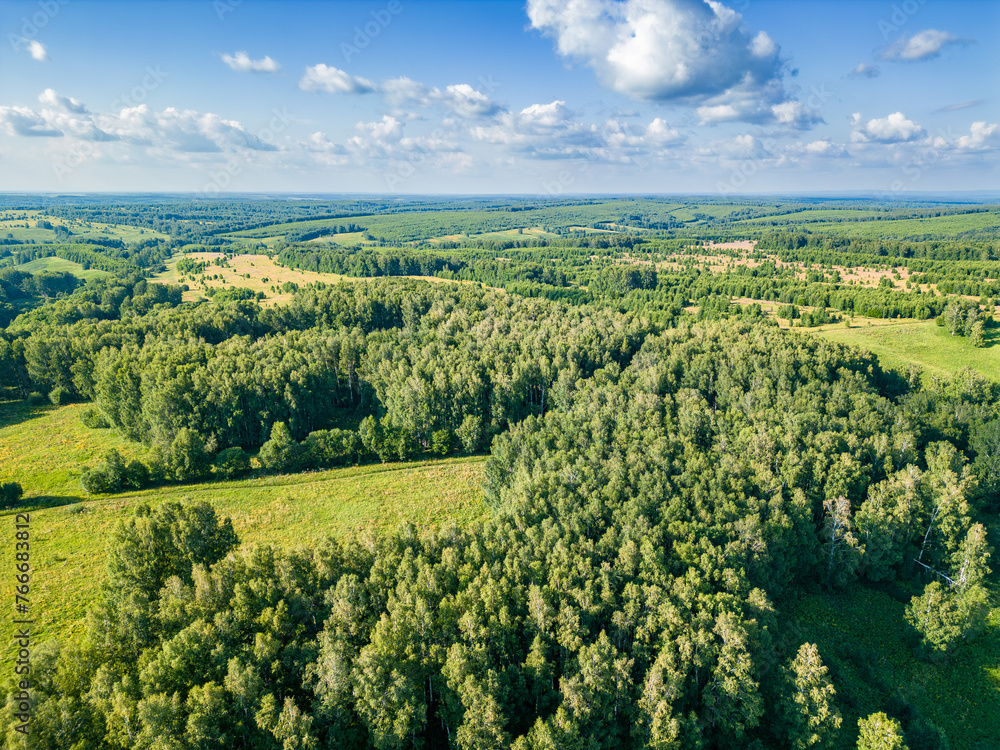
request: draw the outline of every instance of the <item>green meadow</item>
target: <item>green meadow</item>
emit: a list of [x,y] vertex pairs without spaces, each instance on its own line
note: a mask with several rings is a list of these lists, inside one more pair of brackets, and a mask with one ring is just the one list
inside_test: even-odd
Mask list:
[[[83,405],[57,407],[29,407],[19,402],[0,403],[0,459],[4,480],[21,482],[25,492],[24,508],[31,517],[32,611],[38,640],[74,638],[83,632],[86,608],[102,584],[107,541],[116,523],[139,502],[210,501],[219,514],[230,517],[243,545],[267,544],[282,548],[310,548],[328,537],[397,528],[407,522],[423,525],[468,524],[483,515],[479,486],[484,457],[466,457],[399,464],[372,464],[335,470],[168,487],[92,499],[78,486],[82,467],[97,463],[104,451],[114,447],[127,456],[140,456],[144,449],[117,436],[113,431],[86,429],[78,418]],[[6,534],[12,534],[16,510],[0,511]],[[0,637],[7,641],[14,631],[10,619],[0,619]],[[8,577],[2,591],[6,601],[13,598],[13,583]]]
[[52,273],[67,272],[85,280],[93,278],[99,278],[112,275],[108,272],[96,269],[85,269],[81,264],[59,257],[53,256],[51,257],[39,258],[15,267],[20,270],[36,274],[47,272]]
[[863,348],[875,354],[884,366],[906,370],[912,363],[924,368],[926,377],[950,377],[967,366],[992,379],[1000,379],[1000,330],[989,329],[986,348],[975,348],[968,339],[958,336],[952,337],[946,328],[938,326],[932,321],[905,321],[869,326],[862,320],[848,329],[842,323],[810,330],[830,340]]

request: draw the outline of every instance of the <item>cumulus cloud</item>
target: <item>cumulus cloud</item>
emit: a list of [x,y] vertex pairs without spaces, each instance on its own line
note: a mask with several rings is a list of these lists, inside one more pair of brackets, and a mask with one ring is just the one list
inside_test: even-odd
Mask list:
[[492,100],[486,95],[465,83],[447,86],[444,92],[439,93],[440,100],[454,113],[465,118],[474,118],[494,115],[501,110],[500,105]]
[[36,40],[22,39],[23,42],[32,58],[37,61],[46,61],[48,57],[47,49],[44,44]]
[[84,114],[88,113],[87,107],[80,101],[74,98],[60,95],[54,90],[50,88],[44,90],[38,97],[39,102],[45,105],[56,107],[73,113]]
[[0,125],[11,135],[55,137],[70,137],[80,141],[97,142],[116,141],[158,149],[162,152],[211,153],[243,150],[252,151],[276,151],[277,147],[249,131],[239,122],[216,114],[170,108],[155,112],[146,104],[107,113],[93,113],[79,100],[59,94],[52,89],[47,89],[38,96],[43,106],[40,112],[27,107],[0,107]]
[[551,102],[531,104],[518,112],[503,112],[488,123],[475,125],[470,132],[476,140],[504,147],[510,152],[539,159],[580,159],[595,162],[620,163],[636,163],[653,154],[662,155],[671,147],[684,143],[687,138],[661,118],[656,118],[647,125],[619,121],[613,118],[599,124],[580,121],[576,112],[569,108],[563,100],[555,100]]
[[529,0],[527,10],[532,26],[555,39],[559,54],[583,62],[593,68],[604,86],[637,99],[662,100],[720,95],[735,87],[759,88],[780,77],[782,68],[778,46],[764,31],[754,34],[746,27],[740,14],[715,1],[694,0]]
[[566,126],[572,119],[571,113],[562,100],[556,100],[547,104],[533,104],[520,111],[518,119],[521,125],[534,131],[549,130]]
[[831,158],[843,157],[848,155],[847,151],[842,145],[834,143],[829,139],[821,139],[805,144],[802,150],[807,154],[811,156]]
[[878,66],[863,62],[857,65],[851,72],[851,77],[864,78],[874,78],[880,75],[880,69]]
[[246,51],[238,51],[234,55],[222,54],[221,57],[222,61],[233,70],[239,72],[265,72],[270,73],[280,71],[280,65],[274,60],[268,56],[257,60],[251,59]]
[[320,63],[314,66],[307,67],[305,74],[299,83],[299,87],[306,91],[324,91],[330,93],[341,93],[360,94],[369,93],[377,90],[377,84],[367,79],[353,76],[338,68]]
[[682,143],[686,138],[678,131],[670,127],[664,119],[660,118],[655,118],[645,129],[644,134],[647,140],[653,144],[662,145],[670,145]]
[[945,46],[958,44],[962,45],[969,44],[971,40],[961,38],[944,31],[932,29],[928,29],[915,34],[911,37],[904,37],[896,41],[882,52],[881,58],[885,60],[909,62],[931,59],[937,57]]
[[347,149],[343,145],[333,142],[324,132],[315,132],[310,135],[302,145],[304,149],[316,161],[327,166],[343,166],[349,162]]
[[384,81],[381,85],[381,90],[387,103],[396,108],[426,108],[436,104],[444,106],[450,113],[466,119],[473,119],[491,117],[503,111],[503,106],[472,86],[466,83],[448,85],[444,90],[437,87],[430,87],[406,77],[400,77]]
[[954,142],[957,149],[978,151],[1000,147],[1000,125],[983,121],[978,121],[971,124],[969,135],[960,137]]
[[419,82],[407,77],[392,78],[383,82],[381,88],[384,97],[390,105],[398,107],[427,107],[432,104],[431,89]]
[[778,124],[797,129],[807,129],[823,122],[821,115],[815,110],[798,101],[788,101],[770,106],[775,120]]
[[851,121],[853,129],[851,136],[851,141],[860,143],[873,142],[887,144],[913,141],[924,135],[925,131],[920,125],[909,119],[901,112],[895,112],[884,118],[875,118],[863,123],[860,113],[854,113]]
[[49,123],[42,115],[27,107],[13,106],[0,106],[0,123],[9,135],[55,137],[63,136],[63,132]]

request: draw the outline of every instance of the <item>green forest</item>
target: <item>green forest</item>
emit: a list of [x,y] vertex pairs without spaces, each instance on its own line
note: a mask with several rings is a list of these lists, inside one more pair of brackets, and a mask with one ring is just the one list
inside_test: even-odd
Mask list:
[[[10,234],[0,248],[0,435],[13,435],[31,420],[75,408],[78,434],[104,447],[94,459],[66,467],[77,486],[72,496],[45,483],[17,443],[0,441],[0,505],[10,535],[30,518],[30,546],[9,555],[9,600],[51,572],[29,564],[36,546],[59,544],[53,519],[114,513],[80,626],[30,644],[30,675],[16,673],[12,649],[0,656],[0,745],[42,749],[571,748],[849,748],[1000,748],[1000,582],[994,550],[1000,536],[1000,246],[997,205],[818,199],[657,198],[373,200],[245,198],[193,201],[181,196],[1,196],[0,223],[50,231],[52,238]],[[426,461],[476,459],[474,507],[431,522],[416,516],[393,528],[315,529],[319,543],[249,542],[218,506],[229,486],[368,466],[405,471]],[[405,504],[405,483],[385,499]],[[108,227],[95,241],[84,225]]]

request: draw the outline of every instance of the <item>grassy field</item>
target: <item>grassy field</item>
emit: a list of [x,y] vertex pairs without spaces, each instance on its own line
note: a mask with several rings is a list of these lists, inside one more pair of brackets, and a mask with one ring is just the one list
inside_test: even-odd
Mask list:
[[[74,637],[82,631],[85,610],[102,582],[107,539],[116,522],[140,500],[156,504],[166,500],[209,500],[221,515],[230,516],[244,545],[269,544],[282,548],[309,547],[327,536],[353,533],[368,528],[394,528],[406,520],[417,524],[466,523],[482,515],[479,486],[483,457],[468,457],[401,464],[378,464],[317,472],[163,488],[90,500],[78,485],[81,466],[96,463],[104,451],[113,447],[130,456],[143,451],[109,431],[87,429],[79,422],[80,405],[33,408],[7,402],[0,407],[0,459],[5,481],[16,480],[24,486],[32,526],[32,611],[39,640]],[[15,511],[2,511],[5,534],[12,533]],[[10,620],[0,618],[0,637],[7,641],[13,632]],[[13,581],[6,576],[2,594],[8,602],[13,596]]]
[[295,293],[281,291],[280,287],[288,281],[301,286],[318,281],[333,283],[345,278],[336,274],[311,272],[289,268],[279,265],[266,255],[238,255],[228,261],[228,266],[222,267],[212,264],[202,273],[207,277],[220,276],[216,279],[208,278],[202,283],[199,276],[194,279],[187,277],[182,278],[176,267],[181,258],[187,257],[195,261],[213,261],[223,256],[219,253],[206,252],[174,255],[166,264],[167,270],[151,280],[172,284],[186,284],[191,288],[183,294],[183,300],[192,301],[208,298],[205,287],[219,289],[233,287],[240,287],[263,293],[267,303],[274,304],[289,301]]
[[989,331],[987,348],[975,348],[966,337],[951,336],[946,328],[937,326],[933,321],[872,321],[876,325],[866,326],[867,321],[861,320],[848,329],[841,323],[812,329],[795,329],[820,335],[830,340],[860,347],[874,353],[885,366],[906,369],[911,363],[923,367],[927,376],[950,377],[967,365],[989,378],[1000,379],[1000,332],[993,330]]
[[116,449],[129,458],[140,457],[145,453],[145,449],[117,436],[112,430],[92,430],[83,426],[79,416],[85,405],[78,404],[61,407],[44,406],[32,407],[21,401],[0,403],[0,473],[5,481],[16,481],[23,486],[26,496],[69,498],[78,499],[83,493],[79,485],[81,467],[96,464],[106,450]]
[[[282,291],[281,286],[288,281],[301,286],[316,282],[335,283],[344,282],[359,283],[367,281],[369,277],[352,277],[331,273],[319,273],[289,268],[278,264],[266,255],[239,255],[229,260],[227,268],[211,264],[203,273],[207,277],[216,276],[220,278],[207,278],[202,282],[200,273],[194,278],[181,276],[177,271],[177,263],[185,255],[176,255],[167,262],[167,270],[155,276],[150,280],[172,284],[187,284],[190,289],[182,294],[185,301],[207,300],[206,288],[218,289],[240,287],[264,294],[263,304],[275,304],[287,302],[294,296],[294,292]],[[440,283],[479,284],[473,281],[455,281],[432,276],[414,276],[397,277]],[[195,261],[213,261],[223,255],[220,253],[201,252],[185,254]]]
[[40,228],[35,225],[39,221],[45,221],[54,227],[63,226],[75,237],[81,239],[120,239],[124,242],[137,242],[142,240],[155,239],[168,240],[170,236],[155,230],[123,224],[110,224],[69,219],[50,215],[38,210],[0,211],[0,237],[16,239],[23,242],[33,240],[37,243],[65,242],[58,237],[53,229]]
[[890,219],[875,221],[824,223],[809,224],[810,231],[819,232],[826,232],[872,239],[902,239],[924,237],[950,238],[972,231],[988,232],[1000,230],[1000,210],[976,213],[951,215],[929,218]]
[[63,272],[68,272],[82,279],[89,279],[110,276],[110,272],[96,269],[86,270],[81,264],[62,258],[53,256],[38,259],[16,266],[16,269],[36,274],[46,272],[56,273]]

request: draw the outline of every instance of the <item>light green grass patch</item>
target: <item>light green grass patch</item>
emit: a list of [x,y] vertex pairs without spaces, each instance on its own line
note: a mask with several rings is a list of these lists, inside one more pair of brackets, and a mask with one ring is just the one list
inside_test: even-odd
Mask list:
[[61,407],[45,406],[32,407],[21,401],[0,403],[0,474],[4,481],[15,481],[21,484],[26,497],[54,496],[65,497],[83,496],[79,481],[83,467],[96,465],[106,451],[115,448],[128,460],[145,455],[145,448],[121,437],[111,429],[96,430],[85,427],[80,420],[80,413],[89,405],[75,404]]
[[84,280],[111,276],[110,272],[97,269],[86,270],[81,264],[62,258],[53,256],[38,259],[16,266],[16,269],[35,274],[68,272]]
[[[52,638],[66,640],[83,634],[86,608],[96,595],[103,580],[107,544],[116,523],[141,501],[155,505],[165,501],[210,501],[220,515],[230,517],[243,545],[269,544],[282,549],[310,548],[328,536],[343,536],[367,529],[395,529],[404,521],[424,525],[466,524],[483,515],[479,486],[484,458],[474,457],[401,464],[371,465],[319,472],[165,488],[80,502],[78,497],[46,497],[47,507],[28,508],[31,518],[32,610],[38,642]],[[14,632],[10,619],[0,620],[0,638],[7,643]],[[0,524],[13,534],[14,510],[0,513]],[[1,593],[7,602],[13,599],[13,581],[7,577]]]
[[906,321],[868,327],[862,319],[847,330],[842,323],[814,329],[802,329],[836,342],[853,345],[873,352],[884,366],[905,369],[912,363],[924,368],[928,376],[948,377],[954,375],[963,367],[968,366],[985,376],[994,379],[1000,378],[1000,337],[996,330],[992,330],[988,339],[989,347],[975,348],[969,339],[950,335],[947,329],[936,325],[934,321]]

